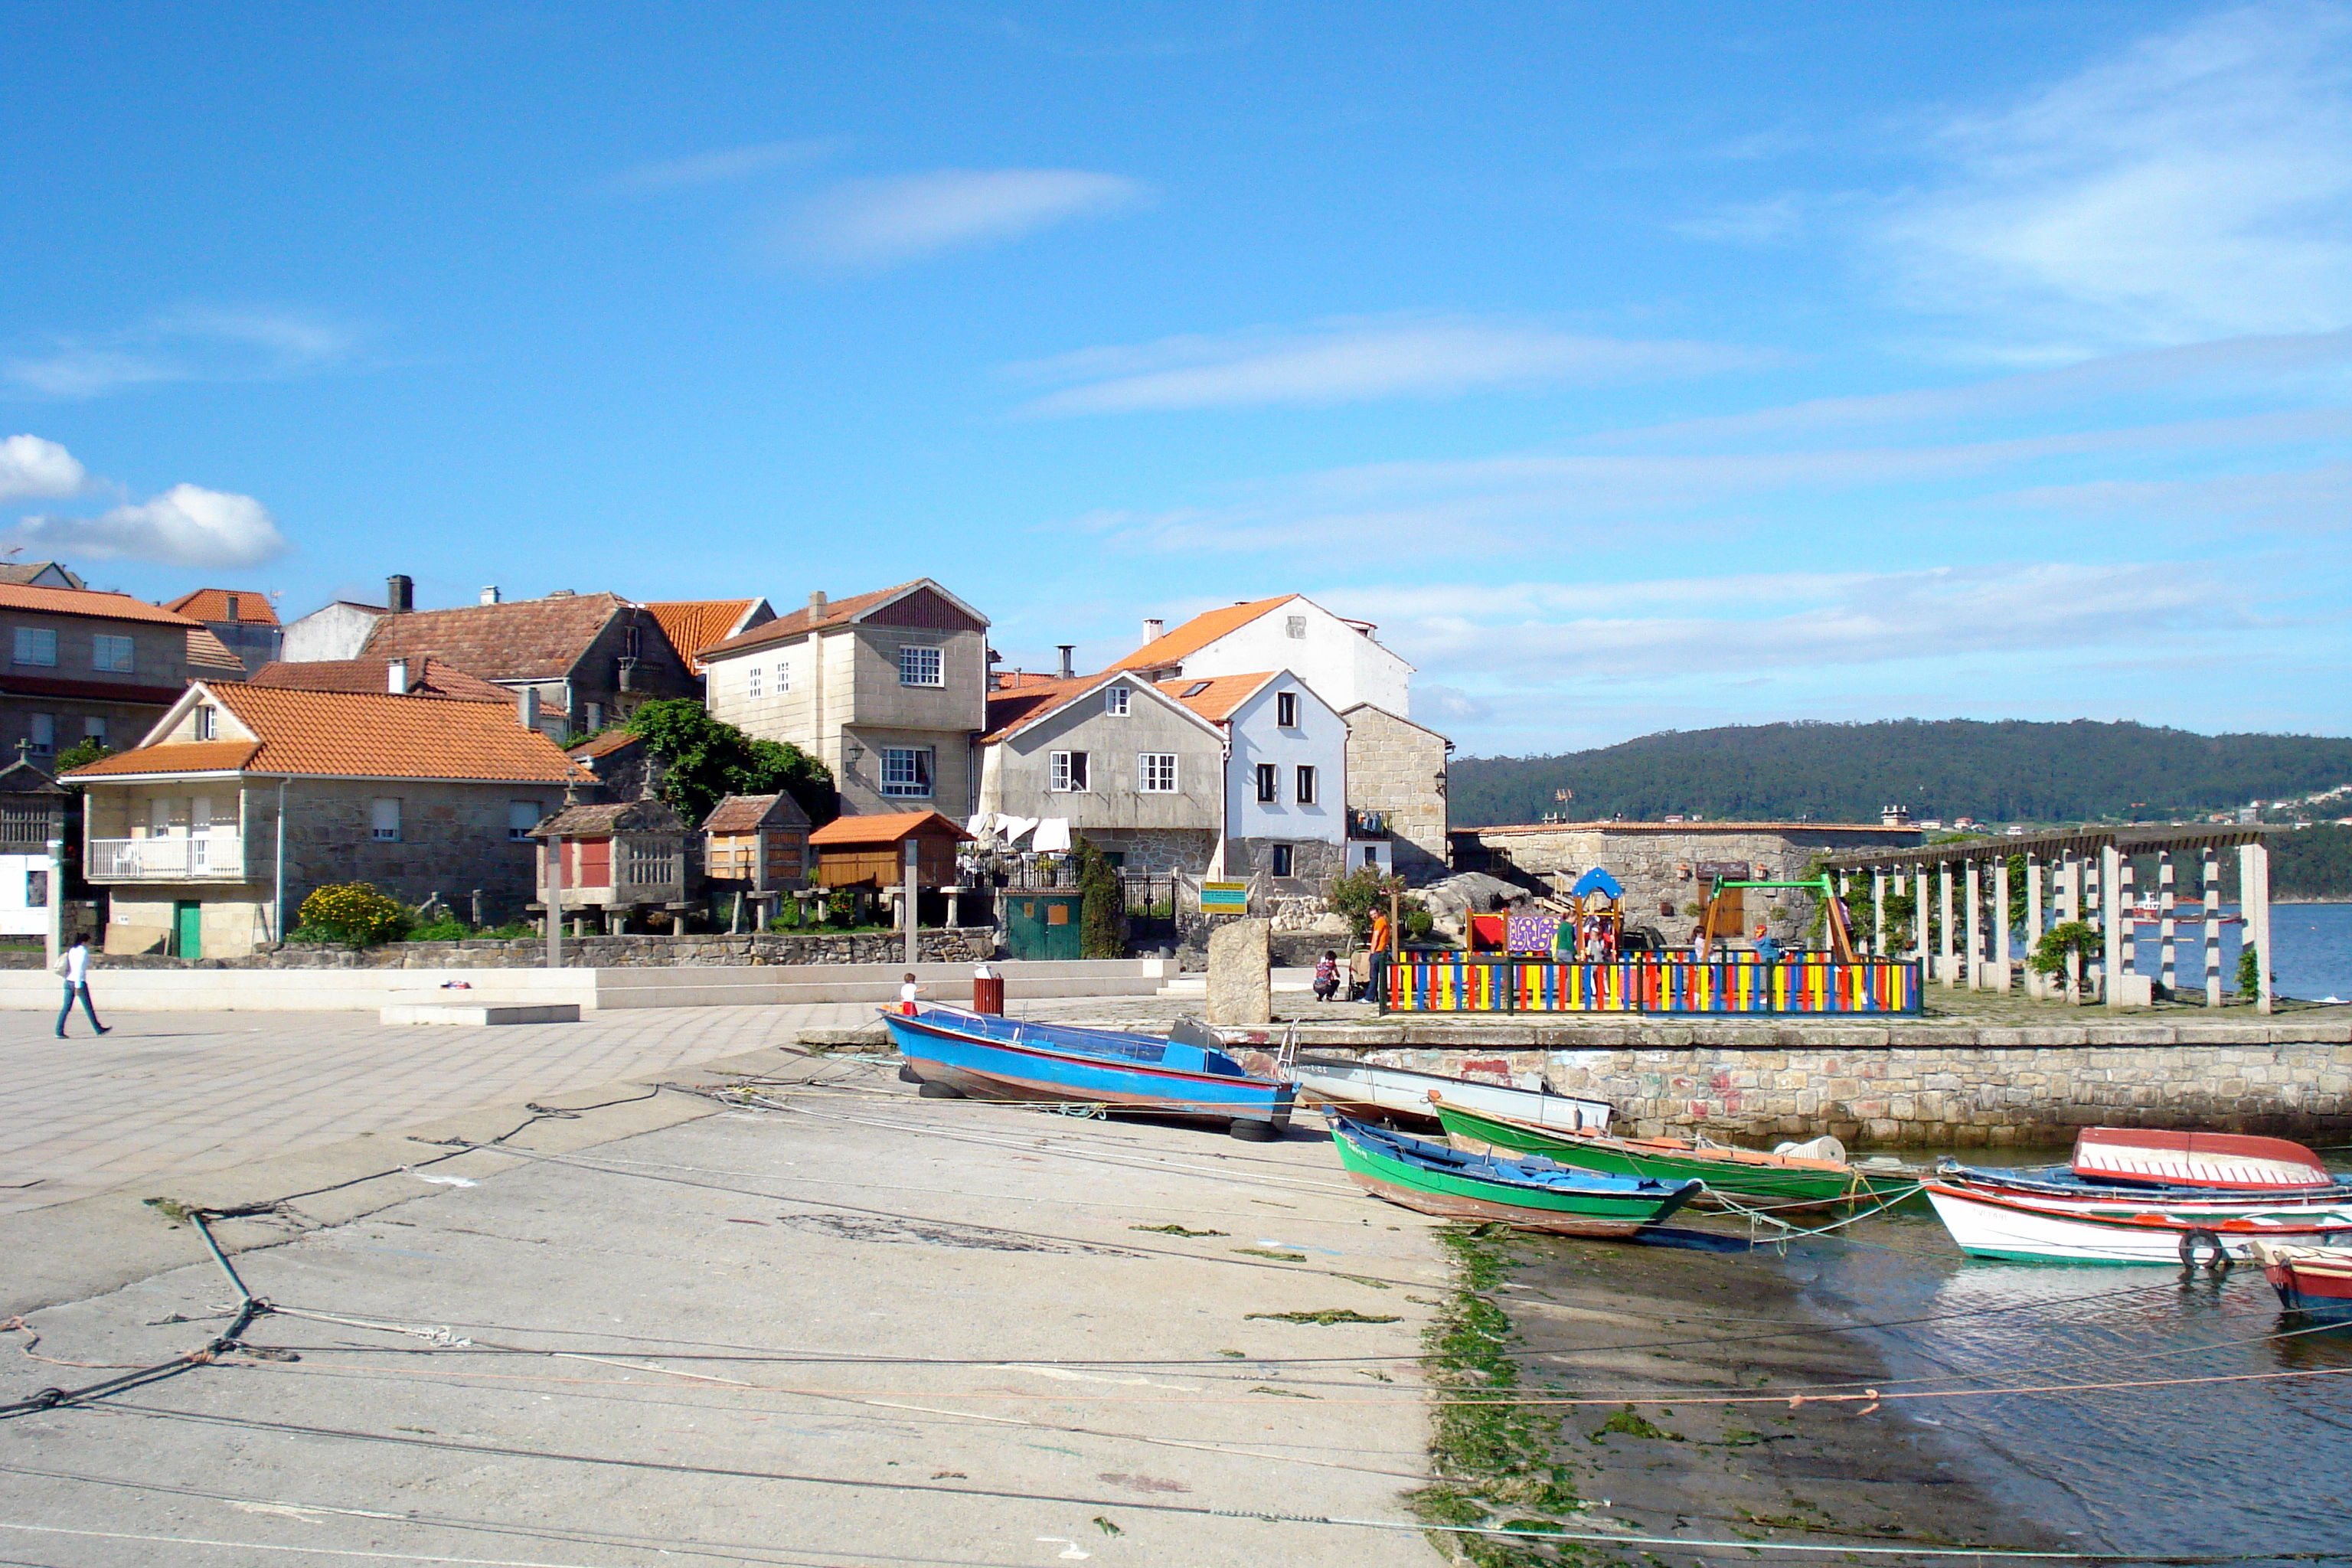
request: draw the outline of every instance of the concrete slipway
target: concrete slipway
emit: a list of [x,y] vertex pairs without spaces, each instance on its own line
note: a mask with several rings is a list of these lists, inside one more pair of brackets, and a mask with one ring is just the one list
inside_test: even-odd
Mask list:
[[[659,1563],[1427,1564],[1438,1560],[1400,1500],[1424,1479],[1426,1428],[1417,1342],[1447,1279],[1426,1222],[1352,1194],[1318,1134],[1257,1146],[1178,1126],[1079,1121],[1008,1108],[915,1100],[878,1065],[837,1060],[795,1066],[780,1110],[723,1106],[667,1089],[600,1142],[581,1121],[541,1121],[508,1142],[220,1226],[252,1293],[281,1308],[244,1336],[260,1347],[89,1405],[0,1420],[0,1559],[58,1565],[464,1562],[610,1568]],[[123,1247],[184,1265],[28,1313],[40,1361],[8,1360],[0,1398],[93,1381],[202,1345],[234,1294],[192,1230],[109,1208]],[[207,1205],[249,1202],[313,1184],[262,1165],[168,1194]],[[1255,1315],[1329,1309],[1392,1322],[1294,1323]],[[1392,1528],[1220,1516],[1318,1515]]]

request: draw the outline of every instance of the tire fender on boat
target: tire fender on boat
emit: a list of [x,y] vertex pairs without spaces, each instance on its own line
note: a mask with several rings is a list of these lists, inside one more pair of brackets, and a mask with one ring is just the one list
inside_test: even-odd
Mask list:
[[[2217,1275],[2229,1273],[2234,1264],[2219,1235],[2210,1228],[2190,1228],[2183,1234],[2179,1245],[2179,1257],[2184,1270],[2194,1271],[2202,1266]],[[2208,1254],[2203,1263],[2199,1262],[2200,1248]]]

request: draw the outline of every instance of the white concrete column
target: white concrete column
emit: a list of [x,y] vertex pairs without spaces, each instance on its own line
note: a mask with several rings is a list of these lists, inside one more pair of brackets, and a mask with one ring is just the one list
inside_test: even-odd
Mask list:
[[[2079,852],[2070,849],[2064,852],[2060,871],[2059,901],[2061,906],[2056,912],[2057,923],[2079,922],[2084,919],[2084,863]],[[2083,960],[2079,952],[2070,948],[2065,958],[2064,978],[2069,1004],[2080,1004],[2083,994]]]
[[910,969],[918,963],[919,944],[919,839],[910,837],[903,844],[903,862],[901,921],[904,936],[904,962]]
[[1870,952],[1875,956],[1885,956],[1887,951],[1885,937],[1885,913],[1886,875],[1883,868],[1873,868],[1872,874],[1873,928]]
[[1921,964],[1923,984],[1933,977],[1929,929],[1932,905],[1928,870],[1922,865],[1915,872],[1914,917],[1914,956]]
[[[2023,936],[2027,957],[2032,956],[2046,926],[2044,919],[2044,884],[2046,867],[2041,856],[2030,852],[2025,858],[2026,898],[2027,906]],[[2028,966],[2025,976],[2026,993],[2038,1000],[2046,994],[2045,978]]]
[[1994,929],[1993,990],[2002,994],[2008,994],[2012,988],[2011,965],[2011,926],[2009,914],[2011,900],[2011,877],[2010,858],[2004,855],[1995,863],[1993,925]]
[[2120,1005],[2116,982],[2121,973],[2121,923],[2118,911],[2119,853],[2112,843],[2101,848],[2099,868],[2101,952],[2101,1000],[2110,1006]]
[[2136,869],[2132,858],[2126,853],[2117,852],[2116,894],[2121,939],[2118,974],[2137,973],[2137,921]]
[[1971,858],[1966,868],[1966,890],[1967,909],[1966,928],[1967,955],[1961,969],[1961,982],[1971,990],[1986,988],[1983,973],[1984,936],[1982,914],[1983,877],[1980,863]]
[[2164,995],[2169,997],[2177,986],[2177,924],[2174,916],[2176,895],[2174,861],[2169,848],[2158,852],[2158,895],[2159,902],[2159,983]]
[[2241,941],[2254,945],[2259,977],[2255,1005],[2260,1013],[2271,1013],[2274,1003],[2273,974],[2274,957],[2272,947],[2267,846],[2258,843],[2240,847],[2240,904],[2242,921]]
[[1954,879],[1949,862],[1939,862],[1937,868],[1937,974],[1948,989],[1958,987],[1959,982],[1955,949]]
[[2203,910],[2204,989],[2207,1007],[2217,1008],[2221,1005],[2221,988],[2220,948],[2220,870],[2217,854],[2211,847],[2202,849],[2200,868]]

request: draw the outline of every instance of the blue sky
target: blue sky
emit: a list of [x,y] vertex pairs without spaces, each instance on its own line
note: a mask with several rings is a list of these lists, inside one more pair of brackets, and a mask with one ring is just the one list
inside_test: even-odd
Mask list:
[[1066,640],[1093,666],[1129,651],[1139,620],[1293,589],[1363,619],[1419,667],[1415,709],[1474,753],[1553,751],[1707,723],[1907,716],[2134,718],[2203,730],[2352,731],[2345,606],[2352,456],[2352,13],[2345,5],[1975,4],[1152,5],[69,6],[27,0],[0,59],[12,176],[0,189],[0,534],[149,598],[206,583],[273,591],[289,616],[410,572],[426,605],[568,587],[652,598],[766,594],[781,605],[932,574],[987,611],[1008,658],[1036,668]]

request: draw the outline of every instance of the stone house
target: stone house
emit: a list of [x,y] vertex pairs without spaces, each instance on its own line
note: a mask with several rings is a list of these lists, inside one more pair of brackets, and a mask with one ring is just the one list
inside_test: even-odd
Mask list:
[[1447,759],[1454,744],[1441,734],[1369,702],[1342,711],[1347,726],[1347,800],[1349,822],[1349,870],[1372,863],[1416,886],[1445,876],[1452,867],[1446,817]]
[[62,563],[52,562],[0,563],[0,584],[30,586],[53,587],[80,590],[88,586],[83,579]]
[[533,828],[589,775],[504,704],[379,692],[308,691],[203,680],[192,685],[134,747],[65,775],[85,788],[84,875],[110,896],[105,950],[120,953],[163,950],[186,958],[239,956],[278,938],[309,894],[322,885],[362,880],[411,905],[436,895],[462,908],[478,889],[489,919],[513,915],[533,897]]
[[357,658],[379,619],[392,613],[384,606],[352,601],[334,601],[283,625],[278,659],[291,663],[344,661]]
[[[1656,823],[1611,821],[1489,826],[1451,833],[1456,868],[1491,872],[1509,879],[1538,882],[1564,899],[1579,878],[1595,866],[1605,868],[1622,884],[1627,926],[1653,926],[1671,943],[1690,942],[1696,925],[1696,908],[1717,877],[1737,880],[1794,880],[1816,857],[1855,850],[1914,847],[1922,840],[1919,829],[1908,826],[1737,821]],[[1809,922],[1812,908],[1801,895],[1754,889],[1730,895],[1738,906],[1720,908],[1724,929],[1748,931],[1763,920],[1784,942]]]
[[701,648],[739,636],[776,620],[776,613],[763,596],[746,599],[647,602],[643,607],[656,620],[691,672],[698,678],[707,677],[707,668],[698,656]]
[[791,743],[821,761],[833,773],[844,812],[854,816],[933,808],[960,818],[972,812],[979,787],[974,740],[986,730],[988,618],[930,579],[921,579],[839,601],[816,592],[803,608],[696,651],[705,666],[712,716],[761,738]]
[[1409,716],[1411,665],[1376,640],[1372,624],[1341,618],[1299,595],[1284,595],[1206,612],[1169,631],[1160,620],[1144,621],[1144,645],[1112,667],[1143,673],[1156,681],[1212,678],[1286,668],[1339,712],[1369,702],[1399,716]]
[[[67,588],[0,584],[0,755],[15,752],[21,743],[36,763],[47,761],[87,738],[115,746],[144,732],[186,689],[192,652],[208,643],[207,656],[219,647],[200,622],[121,594]],[[239,667],[223,649],[216,659],[232,670]]]
[[254,592],[202,587],[166,603],[163,607],[200,622],[234,655],[248,676],[278,658],[284,633],[268,595]]
[[1334,710],[1292,671],[1276,671],[1159,682],[1160,690],[1220,729],[1225,742],[1223,837],[1215,874],[1232,879],[1266,879],[1272,894],[1293,897],[1322,892],[1343,869],[1347,835],[1347,724]]
[[999,691],[987,704],[988,731],[980,737],[979,814],[1031,822],[1060,819],[1126,870],[1205,876],[1218,863],[1225,823],[1225,736],[1218,724],[1134,673],[1116,671],[1064,680],[1033,681]]

